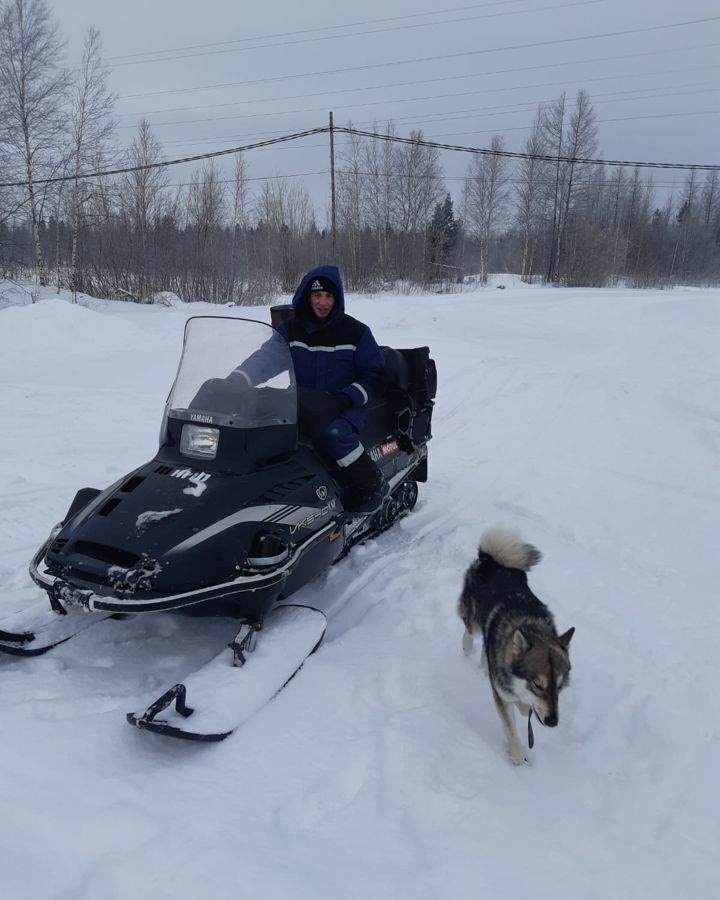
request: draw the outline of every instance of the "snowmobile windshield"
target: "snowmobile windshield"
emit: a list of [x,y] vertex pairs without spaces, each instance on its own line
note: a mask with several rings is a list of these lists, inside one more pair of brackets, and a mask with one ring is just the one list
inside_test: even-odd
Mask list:
[[186,324],[183,351],[177,375],[167,403],[167,415],[203,424],[228,426],[245,429],[295,424],[297,420],[297,402],[295,377],[289,348],[285,340],[270,326],[253,320],[224,317],[192,317]]

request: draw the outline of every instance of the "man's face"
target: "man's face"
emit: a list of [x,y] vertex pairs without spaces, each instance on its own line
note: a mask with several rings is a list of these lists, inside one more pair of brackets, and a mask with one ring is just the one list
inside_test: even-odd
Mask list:
[[322,319],[326,318],[331,312],[334,306],[335,298],[331,293],[323,291],[313,291],[310,295],[310,302],[313,312],[317,318]]

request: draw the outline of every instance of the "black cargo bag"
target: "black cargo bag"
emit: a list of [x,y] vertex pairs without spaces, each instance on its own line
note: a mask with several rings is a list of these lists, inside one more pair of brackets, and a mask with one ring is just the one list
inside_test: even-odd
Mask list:
[[403,349],[399,351],[406,360],[408,369],[408,389],[414,409],[420,409],[435,398],[437,389],[437,374],[435,362],[430,357],[430,351],[428,347]]
[[397,413],[396,432],[401,448],[409,454],[416,447],[430,439],[432,414],[437,387],[437,375],[435,363],[430,357],[429,347],[407,349],[382,348],[385,359],[388,383],[388,395]]

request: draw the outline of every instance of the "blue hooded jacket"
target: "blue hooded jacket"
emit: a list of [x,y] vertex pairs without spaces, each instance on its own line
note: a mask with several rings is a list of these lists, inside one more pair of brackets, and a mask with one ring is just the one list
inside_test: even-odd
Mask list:
[[[361,426],[364,416],[362,411],[382,383],[385,376],[385,369],[383,356],[368,326],[345,313],[344,291],[338,267],[322,266],[309,271],[301,281],[293,298],[294,317],[280,325],[277,330],[288,341],[294,365],[297,383],[301,387],[346,394],[354,405],[343,414],[357,429]],[[317,277],[329,281],[336,287],[334,308],[326,319],[320,320],[313,314],[310,302],[310,286]]]

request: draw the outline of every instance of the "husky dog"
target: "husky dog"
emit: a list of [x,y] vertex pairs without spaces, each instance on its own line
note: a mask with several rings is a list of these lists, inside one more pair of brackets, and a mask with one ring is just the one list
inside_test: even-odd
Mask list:
[[477,558],[467,571],[457,610],[466,627],[462,648],[467,655],[471,652],[475,634],[483,633],[483,665],[489,677],[496,707],[504,729],[510,760],[517,766],[527,762],[514,724],[513,703],[528,720],[529,745],[534,744],[530,719],[534,713],[542,724],[555,728],[559,720],[558,694],[567,685],[570,669],[568,648],[575,629],[571,628],[558,637],[551,611],[529,590],[526,573],[541,560],[541,553],[531,545],[524,543],[512,532],[492,527],[482,537]]

